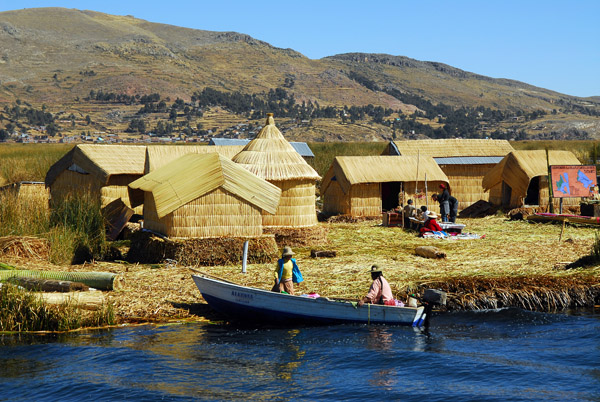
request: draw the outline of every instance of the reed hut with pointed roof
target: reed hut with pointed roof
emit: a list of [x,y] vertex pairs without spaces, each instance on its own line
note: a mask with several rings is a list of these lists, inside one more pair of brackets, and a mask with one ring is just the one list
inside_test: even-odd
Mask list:
[[262,212],[271,214],[276,212],[281,192],[279,188],[256,176],[230,160],[215,152],[203,154],[189,153],[159,168],[129,184],[130,197],[134,206],[144,203],[144,227],[172,238],[260,237],[263,233]]
[[[580,165],[581,163],[571,151],[548,150],[548,158],[545,150],[521,150],[511,152],[507,155],[492,169],[482,178],[482,186],[486,192],[493,188],[500,188],[500,192],[490,195],[489,203],[506,208],[516,208],[524,206],[549,206],[548,165]],[[564,198],[563,205],[578,205],[581,198]]]
[[323,199],[323,212],[328,215],[347,215],[357,217],[380,217],[383,211],[390,210],[417,194],[423,196],[421,200],[415,200],[415,205],[429,205],[430,210],[439,211],[439,205],[425,198],[425,191],[426,187],[436,192],[440,184],[448,185],[448,178],[431,157],[415,156],[337,156],[324,177],[320,188]]
[[[146,146],[126,145],[111,145],[81,144],[74,147],[51,167],[45,176],[45,184],[50,190],[51,201],[59,199],[70,193],[87,192],[98,199],[102,207],[119,198],[128,206],[130,206],[127,188],[128,184],[142,176],[144,172]],[[142,214],[142,209],[138,208],[135,212]]]
[[287,141],[275,125],[272,114],[268,114],[265,125],[254,139],[245,146],[232,160],[251,172],[280,188],[282,192],[278,209],[274,215],[263,214],[263,226],[270,228],[305,228],[317,225],[316,209],[315,182],[321,178],[317,173]]
[[508,141],[504,140],[474,139],[433,139],[429,140],[391,141],[383,154],[388,155],[416,155],[433,157],[436,162],[448,177],[451,193],[459,200],[459,209],[463,209],[480,200],[488,201],[491,194],[499,193],[499,188],[486,193],[481,186],[481,180],[505,155],[514,150]]

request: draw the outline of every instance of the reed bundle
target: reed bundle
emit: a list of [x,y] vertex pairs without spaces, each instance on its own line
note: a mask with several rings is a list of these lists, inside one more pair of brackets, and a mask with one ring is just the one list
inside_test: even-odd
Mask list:
[[262,263],[272,261],[278,256],[277,245],[273,235],[267,235],[255,238],[219,238],[201,239],[197,238],[172,240],[155,236],[147,232],[138,232],[132,236],[130,249],[126,257],[130,262],[151,263],[158,263],[167,259],[175,260],[179,265],[190,266],[196,265],[205,266],[236,264],[241,263],[243,255],[243,243],[249,239],[248,256],[248,261],[252,263]]
[[590,282],[600,285],[598,278],[587,278],[559,277],[544,275],[531,276],[486,278],[476,277],[450,278],[436,282],[428,282],[425,287],[435,287],[448,292],[448,308],[452,310],[469,310],[492,309],[507,307],[515,307],[529,310],[554,311],[577,307],[593,305],[600,299],[600,286],[590,286]]
[[319,225],[311,227],[295,229],[283,228],[265,228],[265,234],[272,234],[275,236],[275,240],[279,248],[286,246],[295,247],[322,246],[327,244],[327,236],[329,229],[328,227]]
[[0,238],[0,256],[27,258],[43,260],[48,260],[50,253],[50,245],[48,239],[28,236],[5,236]]

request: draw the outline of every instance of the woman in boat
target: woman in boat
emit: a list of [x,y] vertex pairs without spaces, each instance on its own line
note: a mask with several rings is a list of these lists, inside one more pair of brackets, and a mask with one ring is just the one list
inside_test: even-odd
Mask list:
[[371,278],[373,281],[367,295],[358,301],[358,306],[360,307],[366,303],[375,304],[396,305],[393,296],[391,288],[387,280],[383,277],[381,269],[376,265],[371,266]]
[[278,260],[274,275],[275,275],[275,282],[272,291],[279,292],[284,292],[293,295],[294,293],[294,282],[298,283],[303,281],[303,279],[296,261],[292,256],[295,254],[289,246],[285,246],[282,253],[282,258]]

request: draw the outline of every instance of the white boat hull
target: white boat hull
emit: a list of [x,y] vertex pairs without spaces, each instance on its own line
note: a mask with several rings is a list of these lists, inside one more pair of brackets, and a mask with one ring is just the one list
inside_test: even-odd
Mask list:
[[261,289],[242,286],[200,275],[191,275],[202,295],[209,305],[216,310],[233,318],[248,321],[262,321],[272,323],[308,323],[321,324],[354,323],[402,325],[421,326],[425,318],[424,307],[401,307],[366,304],[360,307],[350,302],[333,300],[324,297],[312,298],[273,292]]

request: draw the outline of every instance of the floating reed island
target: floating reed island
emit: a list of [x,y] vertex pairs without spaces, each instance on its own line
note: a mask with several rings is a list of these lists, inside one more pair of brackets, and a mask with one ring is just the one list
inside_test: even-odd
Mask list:
[[[306,280],[297,286],[300,293],[316,292],[324,296],[357,299],[366,293],[370,284],[369,267],[375,263],[382,267],[396,297],[403,300],[411,293],[419,295],[425,288],[439,288],[448,292],[448,310],[473,310],[506,307],[513,307],[542,311],[558,311],[568,308],[597,306],[600,302],[600,262],[568,270],[567,265],[593,253],[597,246],[596,229],[584,226],[544,224],[510,220],[501,214],[484,218],[461,220],[470,232],[486,236],[482,239],[462,240],[424,239],[397,227],[383,227],[378,220],[367,220],[349,223],[318,223],[327,233],[326,249],[337,252],[333,258],[310,258],[312,246],[295,247],[296,257]],[[195,269],[245,285],[268,289],[272,285],[274,261],[248,264],[247,273],[243,274],[239,263],[208,266],[183,266],[177,261],[166,261],[160,264],[145,264],[106,262],[66,266],[53,265],[41,259],[32,259],[6,254],[1,259],[21,268],[68,271],[99,271],[116,273],[119,286],[105,294],[112,305],[117,322],[151,322],[181,319],[203,320],[219,318],[203,301],[191,278]],[[446,253],[446,259],[427,259],[416,254],[415,249],[420,246],[434,246]]]

